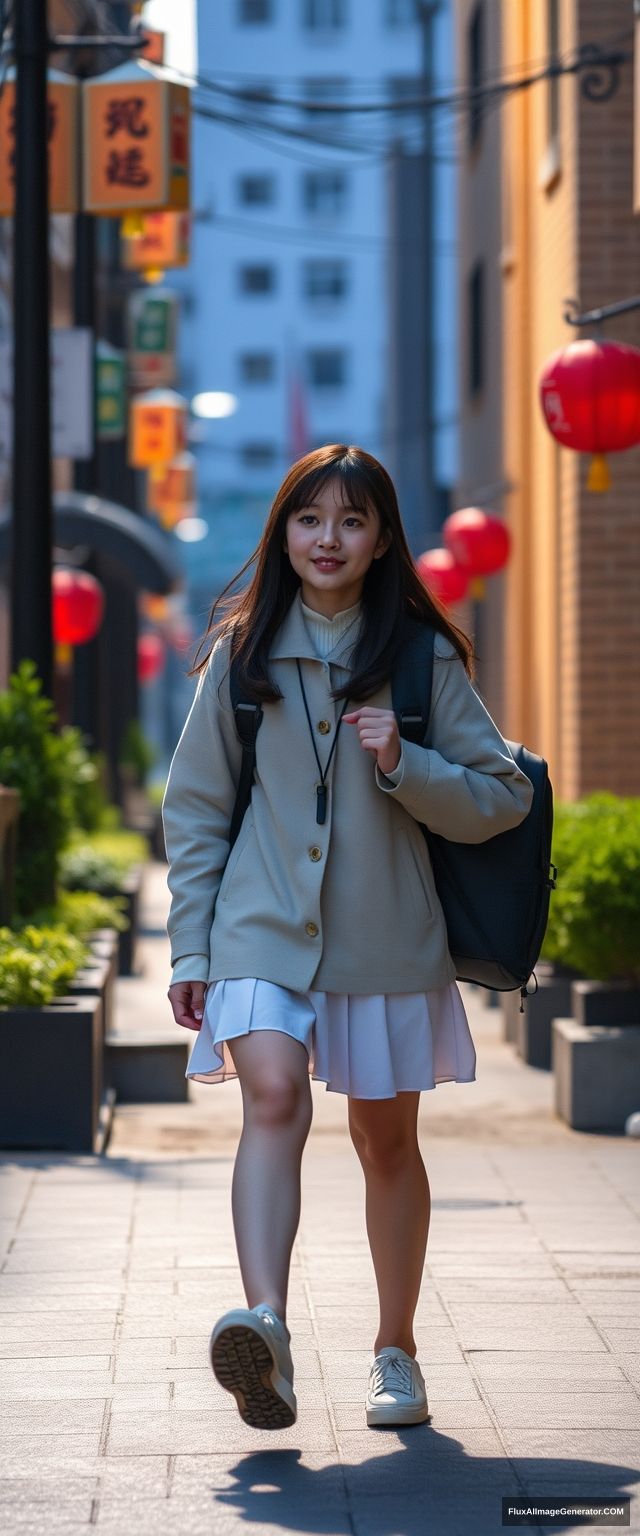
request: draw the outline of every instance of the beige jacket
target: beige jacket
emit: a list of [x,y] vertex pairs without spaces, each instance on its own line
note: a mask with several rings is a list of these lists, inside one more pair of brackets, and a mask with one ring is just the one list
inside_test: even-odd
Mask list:
[[[329,770],[326,822],[317,825],[315,787],[319,777],[296,667],[299,658],[321,764],[326,764],[342,702],[332,702],[329,689],[346,679],[358,630],[352,627],[323,661],[317,654],[305,624],[299,589],[270,649],[270,670],[285,697],[266,706],[257,738],[256,769],[251,802],[230,855],[228,838],[242,754],[229,697],[228,639],[215,642],[172,759],[162,806],[171,902],[168,924],[172,965],[185,956],[201,956],[190,964],[192,981],[257,976],[303,992],[309,989],[357,993],[416,992],[448,983],[456,976],[425,838],[417,821],[456,841],[480,842],[524,820],[534,792],[480,699],[450,641],[436,636],[429,749],[404,741],[396,783],[380,772],[372,755],[361,748],[356,727],[342,724]],[[377,708],[393,708],[389,679],[366,703]]]

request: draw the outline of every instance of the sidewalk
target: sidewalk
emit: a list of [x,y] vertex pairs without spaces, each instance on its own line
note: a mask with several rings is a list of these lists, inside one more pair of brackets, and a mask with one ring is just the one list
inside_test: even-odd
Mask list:
[[[105,1157],[6,1154],[1,1179],[0,1361],[3,1431],[0,1458],[0,1525],[18,1536],[80,1533],[93,1526],[105,1536],[226,1536],[252,1527],[260,1533],[347,1533],[351,1536],[488,1536],[501,1531],[501,1498],[509,1494],[632,1496],[631,1531],[640,1531],[640,1159],[637,1141],[571,1132],[553,1117],[551,1078],[523,1065],[501,1038],[499,1012],[484,1005],[481,991],[462,986],[479,1058],[475,1085],[443,1084],[421,1097],[420,1137],[432,1193],[431,1226],[416,1335],[432,1415],[430,1423],[398,1431],[365,1427],[364,1396],[377,1320],[375,1285],[365,1230],[363,1176],[346,1129],[346,1099],[313,1082],[314,1122],[303,1160],[301,1223],[294,1249],[288,1307],[300,1415],[292,1429],[275,1433],[251,1431],[213,1377],[207,1362],[207,1334],[220,1311],[244,1301],[234,1244],[229,1187],[242,1116],[239,1084],[192,1085],[189,1105],[121,1106]],[[149,869],[142,979],[119,981],[120,1003],[140,1023],[175,1030],[166,997],[169,976],[164,865]]]

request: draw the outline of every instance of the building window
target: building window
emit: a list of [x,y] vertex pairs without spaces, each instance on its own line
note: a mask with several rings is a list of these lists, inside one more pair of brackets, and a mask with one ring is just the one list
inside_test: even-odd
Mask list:
[[239,268],[239,284],[241,292],[248,294],[262,294],[274,292],[276,284],[276,275],[275,270],[272,266],[265,264],[255,265],[244,265]]
[[391,27],[401,27],[416,23],[418,19],[417,6],[417,0],[385,0],[384,13],[384,19],[386,24]]
[[310,300],[338,300],[344,298],[348,288],[347,265],[344,261],[318,258],[305,261],[303,268],[303,296]]
[[303,182],[303,202],[306,213],[322,217],[335,217],[344,212],[347,194],[347,176],[341,171],[315,170],[304,173]]
[[302,0],[302,7],[303,25],[310,30],[332,30],[344,27],[346,23],[346,0]]
[[275,200],[275,180],[273,176],[261,174],[247,174],[239,177],[237,185],[237,197],[239,202],[246,206],[263,206],[273,204]]
[[274,443],[253,441],[244,443],[240,450],[243,465],[248,468],[261,468],[270,467],[275,463],[277,455]]
[[239,0],[238,13],[238,18],[241,25],[268,24],[273,20],[273,0]]
[[343,350],[337,349],[314,349],[307,352],[307,378],[310,385],[315,388],[333,388],[342,386],[346,381],[346,356]]
[[252,384],[270,383],[273,379],[275,371],[273,354],[267,352],[243,353],[238,359],[241,382]]
[[[478,0],[470,19],[467,36],[469,89],[476,92],[481,88],[484,74],[484,9],[482,0]],[[478,95],[470,102],[469,121],[469,139],[471,148],[475,147],[480,137],[483,118],[483,99]]]
[[485,331],[484,264],[479,260],[472,269],[469,280],[469,392],[472,397],[480,392],[484,384],[485,366],[485,351],[484,347]]

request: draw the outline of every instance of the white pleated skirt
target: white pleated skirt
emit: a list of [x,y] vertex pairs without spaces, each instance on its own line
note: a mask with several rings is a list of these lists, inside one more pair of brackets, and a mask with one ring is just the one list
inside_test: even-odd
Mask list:
[[298,1039],[307,1047],[309,1076],[326,1084],[326,1090],[368,1099],[395,1097],[398,1092],[434,1089],[440,1082],[473,1082],[476,1076],[476,1054],[463,1001],[455,981],[424,992],[365,995],[317,991],[297,992],[260,978],[221,979],[207,985],[202,1024],[198,1031],[184,1076],[202,1083],[217,1083],[238,1076],[227,1042],[255,1030],[277,1030]]

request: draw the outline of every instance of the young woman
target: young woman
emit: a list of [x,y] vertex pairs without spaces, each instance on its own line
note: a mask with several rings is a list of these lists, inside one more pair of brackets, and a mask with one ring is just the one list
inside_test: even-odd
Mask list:
[[[168,924],[173,972],[168,994],[177,1024],[198,1031],[186,1075],[204,1083],[240,1078],[244,1122],[232,1181],[232,1211],[246,1304],[220,1317],[210,1337],[210,1359],[218,1381],[234,1395],[244,1422],[264,1429],[291,1425],[297,1413],[286,1311],[290,1258],[299,1222],[301,1158],[312,1120],[311,1076],[347,1097],[349,1129],[366,1183],[366,1223],[379,1296],[380,1318],[364,1406],[368,1425],[416,1423],[429,1415],[413,1330],[430,1220],[430,1189],[416,1134],[420,1093],[444,1081],[473,1082],[476,1059],[421,823],[455,841],[480,842],[521,822],[529,811],[534,791],[470,682],[472,644],[420,582],[406,540],[393,483],[381,463],[360,448],[338,444],[313,451],[292,466],[273,502],[259,546],[238,574],[258,559],[252,582],[226,599],[227,615],[214,625],[214,602],[205,639],[214,641],[201,663],[196,694],[170,765],[163,807],[171,899]],[[390,674],[407,615],[432,625],[436,632],[429,748],[401,740],[392,708]],[[251,802],[230,853],[229,833],[242,759],[229,692],[229,660],[234,655],[249,695],[263,706]]]

